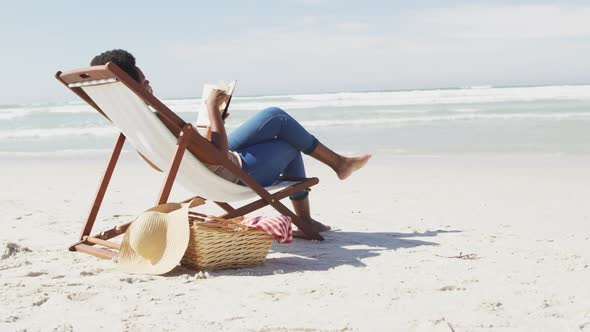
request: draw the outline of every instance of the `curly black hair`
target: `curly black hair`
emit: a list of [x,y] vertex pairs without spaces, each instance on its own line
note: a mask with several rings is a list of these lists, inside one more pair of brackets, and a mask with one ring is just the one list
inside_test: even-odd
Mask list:
[[140,82],[139,74],[137,70],[136,64],[136,60],[132,54],[125,50],[119,49],[114,49],[102,53],[98,55],[93,58],[90,64],[92,66],[103,65],[109,62],[113,62],[129,75],[133,79],[138,82]]

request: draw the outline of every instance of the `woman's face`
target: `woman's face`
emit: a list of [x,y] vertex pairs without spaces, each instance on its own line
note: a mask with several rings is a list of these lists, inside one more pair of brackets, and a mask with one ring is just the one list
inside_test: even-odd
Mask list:
[[136,67],[139,75],[140,81],[139,83],[151,94],[153,94],[153,90],[150,84],[149,80],[147,80],[145,76],[139,67]]

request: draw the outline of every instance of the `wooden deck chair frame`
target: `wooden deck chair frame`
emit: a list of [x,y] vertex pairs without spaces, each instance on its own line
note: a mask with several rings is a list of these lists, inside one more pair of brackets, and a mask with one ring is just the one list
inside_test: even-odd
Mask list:
[[[313,230],[280,201],[293,193],[307,189],[319,183],[317,178],[294,179],[296,183],[272,194],[259,184],[250,176],[232,162],[194,129],[192,125],[187,123],[146,90],[113,62],[102,66],[97,66],[64,72],[57,72],[55,77],[77,95],[110,121],[108,117],[90,97],[77,84],[93,81],[115,79],[122,83],[133,92],[155,111],[161,121],[178,139],[176,150],[157,199],[157,204],[167,203],[184,153],[191,153],[202,162],[217,165],[221,165],[234,174],[247,186],[255,192],[259,198],[251,203],[235,208],[227,202],[214,202],[226,212],[218,217],[227,219],[247,214],[269,205],[282,214],[290,217],[295,225],[305,234],[308,239],[323,240],[322,236]],[[114,147],[90,210],[85,224],[82,230],[78,241],[69,247],[69,251],[80,251],[104,259],[111,259],[118,254],[114,251],[109,249],[119,250],[119,244],[108,240],[125,233],[131,222],[116,226],[91,236],[92,229],[105,195],[126,138],[123,133],[120,133]],[[190,212],[194,218],[200,213]],[[94,247],[98,245],[106,248]]]

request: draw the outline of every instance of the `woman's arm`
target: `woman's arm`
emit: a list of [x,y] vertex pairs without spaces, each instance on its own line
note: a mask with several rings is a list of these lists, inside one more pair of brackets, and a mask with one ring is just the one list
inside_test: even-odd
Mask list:
[[211,92],[207,101],[207,107],[209,118],[210,124],[211,138],[211,142],[219,151],[224,152],[228,152],[228,143],[227,134],[224,126],[224,122],[219,111],[219,106],[225,102],[228,98],[227,94],[223,91],[214,89]]

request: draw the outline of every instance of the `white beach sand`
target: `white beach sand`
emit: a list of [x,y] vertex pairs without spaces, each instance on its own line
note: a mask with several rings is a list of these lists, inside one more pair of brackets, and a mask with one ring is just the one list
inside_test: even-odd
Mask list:
[[[70,158],[1,160],[0,303],[0,331],[26,330],[31,331],[215,331],[220,330],[279,331],[590,331],[590,175],[590,156],[476,156],[398,156],[376,154],[367,167],[342,183],[326,168],[310,160],[308,174],[320,176],[321,183],[312,191],[312,207],[318,219],[338,229],[325,234],[326,242],[296,241],[289,245],[274,245],[264,266],[239,270],[211,271],[207,279],[198,278],[197,272],[179,267],[167,276],[135,276],[118,272],[112,262],[65,250],[77,239],[107,160],[75,160]],[[95,230],[126,221],[154,204],[162,178],[132,155],[126,155],[117,168]],[[177,186],[173,198],[188,197]]]

